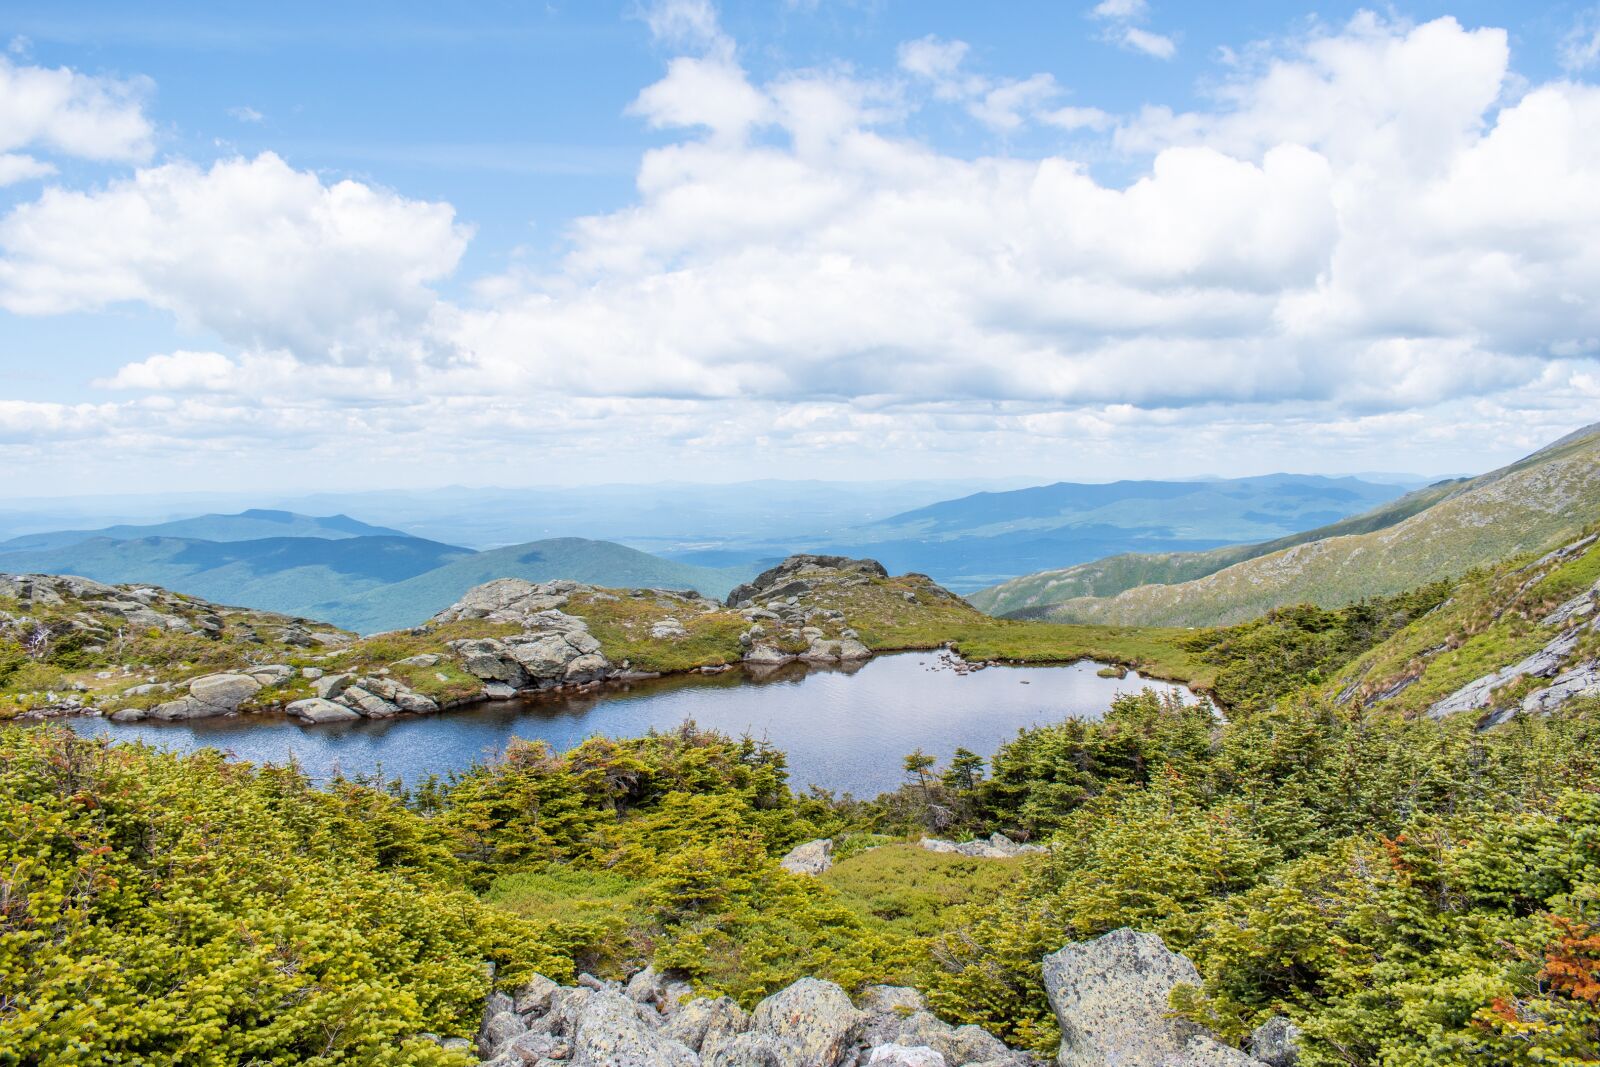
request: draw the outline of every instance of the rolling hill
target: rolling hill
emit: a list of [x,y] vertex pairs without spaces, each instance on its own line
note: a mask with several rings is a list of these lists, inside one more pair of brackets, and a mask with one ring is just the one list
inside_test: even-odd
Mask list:
[[[1457,576],[1474,567],[1547,546],[1600,516],[1600,423],[1577,431],[1517,462],[1475,478],[1431,487],[1350,523],[1351,531],[1306,541],[1237,562],[1194,579],[1167,584],[1145,584],[1108,596],[1079,596],[1012,609],[1009,614],[1060,621],[1130,625],[1204,626],[1238,622],[1282,605],[1305,602],[1331,608],[1368,596],[1393,594],[1433,580]],[[1036,592],[1012,582],[979,600],[995,607]],[[1103,573],[1135,570],[1137,562],[1108,563]],[[1053,579],[1045,575],[1031,577],[1041,589]],[[1150,563],[1152,572],[1182,564]],[[1081,582],[1096,580],[1081,574],[1066,580]],[[1390,521],[1419,504],[1420,508],[1396,521]]]
[[208,514],[161,523],[141,525],[118,525],[92,530],[68,530],[23,535],[0,543],[0,553],[60,548],[97,539],[124,541],[148,538],[170,538],[222,542],[280,538],[343,539],[372,536],[405,537],[400,531],[361,522],[342,514],[314,517],[281,510],[251,509],[235,514]]
[[144,537],[122,541],[104,537],[48,549],[0,552],[0,571],[73,574],[108,583],[148,583],[212,601],[289,614],[304,614],[309,605],[335,595],[346,596],[413,577],[474,553],[470,549],[402,536],[362,536],[345,538],[287,537],[225,542],[169,537]]
[[450,605],[471,587],[499,578],[521,578],[534,582],[561,578],[610,587],[694,589],[707,596],[722,597],[736,584],[755,574],[755,568],[716,570],[667,560],[614,543],[576,538],[554,538],[467,555],[411,578],[352,595],[308,605],[305,613],[366,634],[418,624]]
[[[691,588],[719,597],[760,568],[754,566],[720,570],[667,560],[610,542],[571,538],[548,539],[479,552],[460,546],[388,532],[365,534],[361,530],[384,530],[340,515],[320,519],[286,512],[247,511],[237,515],[210,515],[148,527],[110,527],[108,531],[139,532],[139,536],[113,537],[109,532],[71,531],[30,535],[0,544],[0,571],[76,575],[107,583],[153,584],[187,595],[253,609],[331,619],[348,628],[369,631],[393,629],[418,624],[475,585],[501,576],[540,580],[566,578],[605,586]],[[260,528],[301,530],[301,535],[246,539],[231,536]],[[214,532],[216,539],[141,532],[157,529]]]

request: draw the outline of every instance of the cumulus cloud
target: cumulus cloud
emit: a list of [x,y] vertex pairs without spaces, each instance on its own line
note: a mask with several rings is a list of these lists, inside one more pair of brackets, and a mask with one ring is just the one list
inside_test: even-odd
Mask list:
[[[91,192],[49,191],[0,220],[0,305],[27,315],[95,308],[130,299],[163,308],[222,341],[130,360],[101,383],[118,394],[110,406],[0,410],[0,427],[103,424],[127,435],[159,414],[163,434],[258,433],[265,439],[370,441],[426,425],[441,455],[510,439],[549,455],[708,456],[850,464],[850,457],[939,455],[960,470],[979,457],[1043,469],[1064,453],[1119,474],[1140,456],[1241,449],[1310,467],[1343,448],[1362,467],[1382,466],[1400,438],[1423,454],[1468,455],[1487,431],[1524,447],[1590,419],[1600,384],[1600,88],[1574,79],[1517,87],[1506,34],[1442,19],[1411,27],[1370,16],[1250,55],[1198,110],[1145,109],[1128,117],[1067,105],[1050,75],[998,79],[970,72],[963,43],[923,37],[899,48],[896,72],[877,77],[840,67],[751,77],[703,3],[658,7],[661,40],[683,49],[632,107],[645,123],[684,133],[642,157],[633,203],[571,224],[565,258],[547,271],[476,279],[473,301],[443,300],[435,289],[455,271],[468,235],[448,206],[297,171],[275,156],[150,167]],[[1000,135],[1024,121],[1044,123],[1118,153],[1130,179],[1109,183],[1076,154],[954,156],[907,135],[898,117],[939,103],[974,110]],[[1141,18],[1143,5],[1107,2],[1104,18]]]
[[231,343],[262,348],[287,348],[310,358],[357,360],[415,352],[415,334],[439,303],[429,284],[452,273],[470,236],[448,205],[418,201],[353,181],[326,184],[313,174],[296,170],[268,152],[253,159],[228,159],[204,169],[182,162],[153,167],[85,193],[53,187],[0,220],[0,306],[20,314],[52,314],[136,301],[173,312],[185,326],[207,330]]
[[53,69],[17,64],[0,55],[0,153],[32,147],[90,160],[135,161],[146,159],[152,150],[153,130],[143,111],[143,101],[151,90],[151,83],[142,77],[124,80],[86,75],[66,68]]

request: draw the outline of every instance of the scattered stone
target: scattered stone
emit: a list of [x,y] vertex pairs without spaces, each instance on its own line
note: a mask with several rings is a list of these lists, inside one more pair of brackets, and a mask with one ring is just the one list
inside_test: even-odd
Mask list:
[[349,708],[325,699],[313,697],[292,702],[286,706],[285,711],[290,717],[312,724],[358,720],[362,716]]
[[819,839],[800,844],[791,849],[780,861],[780,867],[793,874],[812,876],[825,872],[833,866],[833,841],[829,839]]
[[958,844],[948,840],[924,837],[919,842],[920,847],[931,852],[957,854],[976,858],[1007,859],[1022,855],[1046,852],[1045,846],[1017,843],[997,831],[987,839],[978,839]]
[[332,675],[320,675],[315,681],[313,688],[317,696],[321,698],[331,700],[342,694],[354,682],[354,676],[350,674],[334,674]]

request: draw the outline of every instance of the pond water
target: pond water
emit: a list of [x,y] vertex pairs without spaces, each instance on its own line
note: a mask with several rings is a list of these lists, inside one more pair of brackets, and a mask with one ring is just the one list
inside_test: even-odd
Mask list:
[[409,781],[465,769],[500,752],[513,737],[544,740],[560,751],[596,734],[622,737],[675,728],[687,720],[736,736],[747,733],[787,752],[792,786],[801,789],[811,784],[868,798],[903,781],[902,757],[917,747],[945,762],[957,746],[988,756],[1020,729],[1073,717],[1097,720],[1116,694],[1150,688],[1196,699],[1186,688],[1129,674],[1123,678],[1098,677],[1099,664],[1087,661],[1058,667],[994,667],[965,674],[951,668],[949,657],[931,652],[885,655],[846,670],[788,667],[759,676],[737,669],[720,674],[672,676],[579,694],[542,696],[473,706],[439,714],[302,727],[277,714],[175,723],[112,724],[96,718],[66,719],[79,733],[140,740],[183,752],[211,746],[251,761],[281,763],[295,758],[312,778],[327,779],[336,769],[348,775],[377,771]]

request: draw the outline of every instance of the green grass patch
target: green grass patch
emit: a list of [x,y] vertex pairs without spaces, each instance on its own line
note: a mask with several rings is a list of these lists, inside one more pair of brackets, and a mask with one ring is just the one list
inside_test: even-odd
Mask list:
[[990,898],[1019,878],[1026,860],[992,860],[931,852],[911,844],[898,843],[880,846],[837,861],[818,881],[834,890],[843,905],[895,936],[929,939],[949,930],[951,909]]

